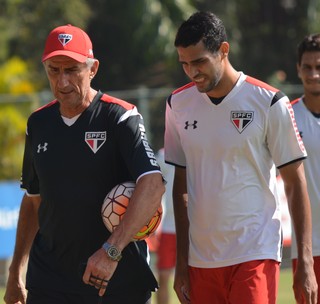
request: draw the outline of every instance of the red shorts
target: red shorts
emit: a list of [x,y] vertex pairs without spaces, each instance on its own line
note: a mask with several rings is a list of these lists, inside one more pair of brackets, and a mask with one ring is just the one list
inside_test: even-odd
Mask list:
[[176,263],[176,235],[171,233],[162,233],[161,231],[159,238],[159,242],[157,250],[157,268],[158,270],[162,270],[171,269],[175,267]]
[[[317,282],[320,287],[320,256],[315,256],[314,258],[313,256],[314,262],[314,270]],[[292,267],[293,273],[295,272],[297,265],[297,259],[293,259],[292,262]],[[318,290],[318,302],[316,303],[320,303],[320,293]]]
[[271,304],[275,304],[278,291],[279,274],[280,270],[280,265],[277,261],[271,260],[256,260],[225,267],[215,268],[201,268],[189,267],[190,283],[190,298],[192,304],[201,304],[205,303],[216,304],[235,304],[242,303],[263,304],[267,303]]

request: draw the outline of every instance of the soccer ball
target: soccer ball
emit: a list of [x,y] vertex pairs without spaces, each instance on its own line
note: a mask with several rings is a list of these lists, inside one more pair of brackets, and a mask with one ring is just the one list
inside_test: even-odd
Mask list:
[[[115,186],[107,195],[104,200],[101,211],[103,221],[107,229],[112,233],[116,229],[125,213],[131,197],[134,191],[135,187],[135,182],[124,182]],[[161,204],[160,206],[154,215],[149,222],[144,225],[137,234],[133,237],[133,241],[143,240],[155,232],[161,222],[163,210]]]

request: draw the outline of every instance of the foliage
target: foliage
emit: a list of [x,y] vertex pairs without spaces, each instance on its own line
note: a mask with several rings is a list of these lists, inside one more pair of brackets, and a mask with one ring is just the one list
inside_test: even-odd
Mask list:
[[19,108],[13,104],[10,105],[10,101],[17,99],[13,97],[20,96],[17,94],[27,94],[35,91],[35,86],[29,79],[30,76],[27,63],[17,57],[12,57],[0,66],[0,93],[6,93],[6,105],[1,103],[0,114],[0,180],[5,179],[18,179],[21,171],[21,160],[23,152],[24,140],[24,133],[26,120],[20,111],[22,110],[26,110],[25,105],[21,105]]
[[[301,83],[296,75],[295,63],[296,45],[307,33],[320,30],[320,2],[315,0],[226,0],[133,0],[96,0],[93,4],[88,0],[57,0],[53,1],[41,0],[0,0],[0,92],[12,93],[27,92],[37,89],[42,90],[49,86],[41,62],[41,57],[46,37],[53,28],[59,25],[70,23],[80,27],[87,31],[93,42],[95,55],[100,61],[100,70],[93,82],[93,86],[104,91],[111,90],[125,90],[143,87],[150,88],[178,87],[188,81],[178,61],[173,44],[175,33],[180,23],[196,10],[211,10],[225,22],[231,47],[230,59],[235,68],[260,79],[276,83],[278,75],[283,75],[282,84]],[[164,109],[164,100],[155,100],[149,98],[148,110],[157,135],[163,131]]]
[[22,104],[18,111],[18,107],[12,104],[10,106],[10,100],[15,100],[14,96],[20,96],[17,94],[27,94],[35,91],[35,86],[29,79],[28,67],[26,62],[17,57],[12,57],[0,66],[0,93],[6,93],[6,105],[1,104],[0,113],[0,180],[5,179],[18,179],[21,171],[21,160],[24,143],[24,133],[26,120],[20,111],[23,110],[28,110]]
[[0,63],[12,56],[18,56],[27,62],[31,68],[29,73],[33,79],[36,79],[37,85],[43,87],[47,86],[45,74],[42,67],[41,60],[42,53],[44,46],[45,40],[49,32],[55,27],[61,25],[70,23],[85,29],[91,13],[89,6],[85,0],[70,0],[66,1],[62,0],[49,1],[45,0],[0,0],[0,28],[1,32],[0,41],[1,45],[0,52]]
[[[94,43],[96,56],[100,59],[101,65],[100,72],[96,77],[94,85],[101,89],[126,89],[143,85],[150,87],[170,87],[180,85],[187,81],[178,63],[173,45],[174,36],[177,28],[181,21],[186,18],[195,10],[210,10],[220,16],[226,26],[231,46],[230,59],[237,69],[242,70],[246,73],[266,81],[278,70],[284,71],[287,76],[286,81],[290,83],[299,83],[295,68],[296,45],[309,30],[319,28],[319,20],[320,6],[319,1],[311,0],[273,0],[269,1],[255,0],[218,0],[214,1],[204,0],[185,1],[155,0],[138,0],[134,2],[123,0],[116,2],[99,0],[93,11],[93,17],[89,22],[88,29]],[[126,6],[126,10],[121,9]]]
[[[0,29],[1,33],[0,38],[0,93],[13,94],[17,94],[34,92],[37,89],[43,89],[47,84],[46,77],[41,64],[41,56],[46,38],[49,32],[56,26],[69,23],[85,28],[90,14],[90,10],[85,0],[70,0],[66,1],[62,0],[49,1],[43,0],[0,0]],[[20,177],[21,165],[21,160],[23,152],[24,135],[26,119],[23,117],[15,106],[10,106],[7,101],[6,106],[1,106],[0,119],[0,179],[16,179]],[[23,108],[26,104],[24,103],[19,109]],[[10,98],[11,101],[16,98]],[[6,95],[8,99],[10,95]]]
[[304,36],[310,32],[319,31],[320,25],[320,2],[313,0],[272,0],[268,1],[258,0],[248,0],[209,1],[197,0],[197,7],[203,10],[210,10],[217,14],[225,23],[231,47],[230,59],[236,68],[243,71],[248,74],[266,81],[279,71],[284,72],[286,76],[285,83],[301,83],[297,77],[295,64],[296,60],[296,49],[297,45]]
[[96,87],[103,90],[110,89],[114,90],[136,88],[142,85],[149,87],[177,86],[184,83],[186,79],[176,59],[176,55],[173,45],[174,35],[179,24],[195,10],[211,10],[220,16],[226,25],[231,45],[231,58],[236,68],[266,81],[276,70],[283,70],[287,75],[287,81],[298,83],[295,68],[295,47],[306,33],[319,30],[320,22],[320,2],[315,0],[272,0],[268,1],[258,0],[178,0],[119,0],[115,1],[95,0],[94,5],[88,0],[58,0],[54,1],[38,0],[0,0],[0,33],[0,63],[15,55],[27,61],[30,66],[29,73],[34,72],[34,77],[42,88],[48,86],[40,61],[45,39],[50,30],[59,25],[69,23],[79,26],[88,31],[94,43],[95,55],[101,62],[100,71],[93,82]]
[[308,30],[307,32],[313,33],[318,32],[320,31],[320,2],[316,0],[310,0],[309,3],[309,5],[307,11],[307,18],[308,22],[307,26]]
[[24,144],[24,136],[25,132],[26,120],[24,116],[12,105],[2,106],[0,113],[0,180],[4,180],[19,179],[21,172],[22,157]]
[[94,51],[95,55],[100,61],[100,71],[95,78],[95,85],[101,89],[121,89],[136,88],[143,84],[148,87],[158,87],[171,85],[174,81],[170,74],[170,61],[175,54],[173,43],[176,28],[179,23],[190,14],[194,9],[187,0],[174,1],[148,0],[141,0],[129,1],[125,0],[111,1],[100,0],[95,2],[95,7],[92,18],[89,23],[88,31],[94,45]]
[[17,57],[12,57],[6,61],[0,68],[0,93],[5,93],[20,94],[34,92],[35,90],[34,84],[29,81],[29,76],[27,63]]
[[284,70],[288,76],[290,81],[296,80],[295,62],[296,46],[298,42],[304,35],[306,28],[304,25],[308,1],[303,0],[291,1],[280,1],[274,0],[266,2],[264,1],[254,1],[240,0],[235,3],[236,16],[239,26],[238,37],[234,37],[237,41],[239,51],[233,59],[238,68],[251,75],[265,80],[277,70]]

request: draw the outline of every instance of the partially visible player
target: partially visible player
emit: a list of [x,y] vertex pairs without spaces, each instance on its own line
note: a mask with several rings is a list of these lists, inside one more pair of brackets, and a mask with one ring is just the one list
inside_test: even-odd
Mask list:
[[156,252],[157,258],[157,262],[156,266],[158,274],[159,288],[157,292],[157,304],[170,304],[170,289],[174,287],[168,284],[172,276],[176,263],[176,238],[174,217],[172,197],[172,192],[174,173],[174,166],[164,163],[164,150],[162,147],[156,155],[158,163],[167,182],[166,185],[166,191],[163,196],[162,203],[164,209],[160,232],[158,235],[158,244]]
[[[234,69],[229,60],[230,47],[223,22],[211,12],[196,12],[179,27],[175,40],[179,61],[191,82],[173,92],[167,101],[165,135],[165,161],[175,165],[173,197],[177,238],[177,258],[174,287],[181,303],[203,304],[240,303],[259,304],[263,303],[276,304],[282,243],[280,203],[276,194],[276,167],[283,179],[294,228],[296,232],[299,256],[293,284],[296,300],[300,303],[316,303],[317,285],[313,269],[311,234],[311,213],[303,166],[303,160],[307,155],[296,127],[289,99],[278,89]],[[188,207],[185,209],[185,198],[188,194]]]
[[[93,88],[90,83],[98,71],[99,61],[94,57],[90,38],[84,31],[70,24],[53,29],[47,38],[42,60],[52,92],[56,99],[31,114],[28,120],[21,186],[26,191],[21,204],[14,255],[11,263],[5,296],[5,303],[52,304],[95,303],[106,304],[151,303],[151,293],[159,286],[147,262],[147,247],[145,241],[131,242],[132,238],[150,219],[158,208],[165,189],[163,184],[162,175],[154,154],[148,142],[142,117],[135,106]],[[137,184],[125,215],[117,229],[112,233],[108,232],[101,218],[101,207],[106,194],[118,183],[131,180]],[[23,268],[28,260],[28,268],[25,288],[21,277]]]
[[[320,33],[306,35],[297,47],[297,71],[303,85],[304,94],[299,98],[291,102],[294,112],[297,125],[308,154],[308,156],[304,163],[309,194],[312,212],[312,250],[314,261],[314,268],[318,285],[320,285],[320,222],[319,218],[320,212]],[[297,268],[297,264],[298,250],[296,244],[296,235],[293,230],[292,240],[292,245],[293,271],[295,272]],[[318,303],[320,303],[320,293],[318,293]]]

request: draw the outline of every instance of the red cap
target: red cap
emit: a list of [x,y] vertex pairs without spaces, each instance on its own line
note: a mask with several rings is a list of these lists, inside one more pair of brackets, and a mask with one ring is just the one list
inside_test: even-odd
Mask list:
[[42,62],[54,56],[62,55],[67,56],[79,62],[85,62],[87,58],[94,58],[93,53],[92,47],[92,43],[88,35],[81,29],[72,25],[68,24],[68,25],[58,27],[52,30],[47,38],[44,51],[42,58]]

